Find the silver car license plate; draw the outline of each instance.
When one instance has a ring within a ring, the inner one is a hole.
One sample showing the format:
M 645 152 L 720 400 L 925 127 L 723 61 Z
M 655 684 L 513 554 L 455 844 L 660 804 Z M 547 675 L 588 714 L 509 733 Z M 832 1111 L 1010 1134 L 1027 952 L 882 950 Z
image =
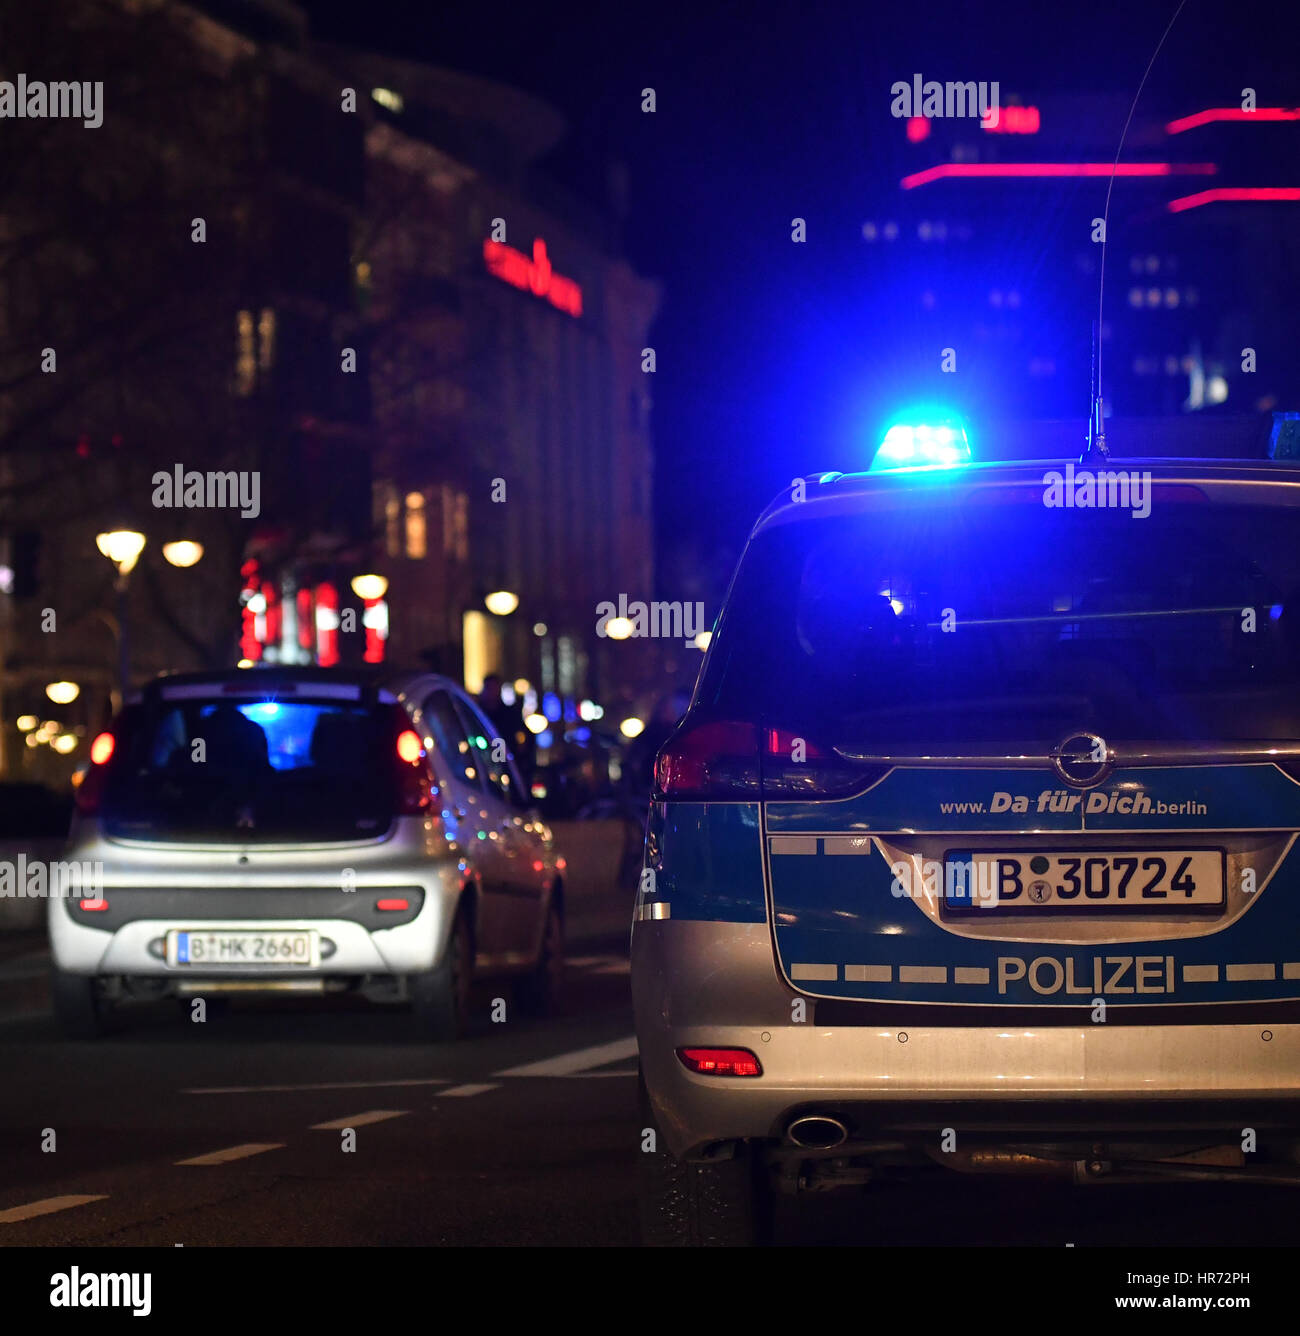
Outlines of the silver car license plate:
M 251 931 L 247 930 L 171 930 L 167 933 L 166 956 L 168 965 L 184 967 L 195 966 L 316 967 L 320 961 L 319 933 L 314 930 Z

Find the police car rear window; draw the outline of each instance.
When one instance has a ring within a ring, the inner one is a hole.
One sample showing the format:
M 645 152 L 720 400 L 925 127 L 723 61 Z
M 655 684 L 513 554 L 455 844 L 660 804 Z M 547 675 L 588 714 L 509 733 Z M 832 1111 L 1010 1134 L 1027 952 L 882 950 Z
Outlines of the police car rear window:
M 1141 519 L 1128 510 L 1053 510 L 1030 498 L 966 503 L 928 491 L 887 509 L 798 520 L 759 533 L 742 562 L 699 696 L 700 707 L 715 715 L 792 726 L 830 743 L 876 752 L 977 752 L 1049 747 L 1074 730 L 1087 729 L 1113 740 L 1230 741 L 1300 739 L 1300 512 L 1278 505 L 1157 504 Z

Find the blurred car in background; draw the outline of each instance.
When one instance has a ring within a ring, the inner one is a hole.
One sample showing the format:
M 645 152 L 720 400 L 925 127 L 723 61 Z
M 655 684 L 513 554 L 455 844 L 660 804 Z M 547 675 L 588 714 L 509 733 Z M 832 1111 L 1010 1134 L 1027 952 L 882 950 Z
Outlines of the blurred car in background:
M 102 1032 L 118 1004 L 131 998 L 240 992 L 358 992 L 377 1001 L 408 1001 L 429 1039 L 454 1039 L 466 1029 L 471 983 L 480 976 L 512 976 L 520 1006 L 541 1013 L 556 1007 L 563 975 L 563 864 L 495 729 L 458 684 L 431 674 L 379 680 L 330 670 L 284 668 L 167 676 L 150 683 L 91 744 L 91 767 L 78 787 L 67 858 L 103 866 L 99 897 L 51 897 L 48 909 L 55 1009 L 67 1033 L 85 1038 Z

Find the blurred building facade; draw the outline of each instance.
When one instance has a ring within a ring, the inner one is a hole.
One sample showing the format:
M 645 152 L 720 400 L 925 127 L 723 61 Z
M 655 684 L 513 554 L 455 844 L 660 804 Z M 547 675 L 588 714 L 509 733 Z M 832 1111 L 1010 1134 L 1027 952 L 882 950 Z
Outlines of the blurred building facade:
M 1004 90 L 1001 114 L 990 128 L 977 117 L 899 119 L 889 158 L 897 167 L 898 193 L 861 222 L 866 264 L 879 271 L 905 323 L 939 347 L 954 346 L 974 417 L 1022 419 L 1087 416 L 1092 325 L 1097 318 L 1101 260 L 1098 221 L 1131 97 Z M 1106 412 L 1124 416 L 1241 413 L 1300 407 L 1300 366 L 1291 354 L 1300 299 L 1300 193 L 1293 166 L 1300 158 L 1300 111 L 1162 104 L 1148 94 L 1137 108 L 1125 142 L 1110 203 L 1102 345 Z
M 316 44 L 294 4 L 114 0 L 62 34 L 38 23 L 4 64 L 53 67 L 89 79 L 132 69 L 144 50 L 164 54 L 172 100 L 143 81 L 77 143 L 86 158 L 63 183 L 69 201 L 96 201 L 112 178 L 171 173 L 153 218 L 93 219 L 50 257 L 50 281 L 0 282 L 0 356 L 20 367 L 34 345 L 89 343 L 106 304 L 125 291 L 120 327 L 82 364 L 65 355 L 57 395 L 37 413 L 17 390 L 0 395 L 0 708 L 9 765 L 31 773 L 56 734 L 78 739 L 48 761 L 57 771 L 74 765 L 114 691 L 120 639 L 128 626 L 133 681 L 162 670 L 261 662 L 426 664 L 476 685 L 492 670 L 572 699 L 620 692 L 631 660 L 595 634 L 599 601 L 647 595 L 652 573 L 650 401 L 640 356 L 660 293 L 620 257 L 610 217 L 567 198 L 536 166 L 565 131 L 558 114 L 529 96 L 464 75 Z M 158 509 L 150 503 L 155 469 L 256 470 L 262 482 L 259 514 Z M 103 296 L 50 335 L 53 281 L 120 221 L 125 230 L 98 276 Z M 145 533 L 147 545 L 120 601 L 94 535 L 123 526 Z M 162 544 L 182 538 L 203 543 L 204 559 L 184 570 L 162 559 Z M 1 243 L 24 238 L 23 195 L 0 201 Z M 43 689 L 50 680 L 76 680 L 80 699 L 56 713 Z M 59 723 L 34 751 L 15 720 Z M 129 359 L 131 332 L 153 322 L 150 356 Z M 41 615 L 54 606 L 63 618 L 58 636 L 41 635 Z M 486 598 L 510 593 L 514 611 L 490 613 Z M 204 215 L 206 242 L 191 244 L 191 215 Z M 182 86 L 197 110 L 177 115 Z

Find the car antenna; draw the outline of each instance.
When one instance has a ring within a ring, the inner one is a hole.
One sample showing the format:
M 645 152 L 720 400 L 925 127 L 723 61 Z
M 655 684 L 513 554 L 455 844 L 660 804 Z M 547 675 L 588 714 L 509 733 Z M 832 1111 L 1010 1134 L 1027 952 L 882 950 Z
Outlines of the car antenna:
M 1108 234 L 1109 207 L 1118 165 L 1132 118 L 1150 72 L 1170 32 L 1188 0 L 1180 0 L 1149 60 L 1131 104 L 1119 141 L 1107 188 L 1102 227 L 1098 311 L 1098 316 L 1092 327 L 1092 354 L 1088 438 L 1081 462 L 1087 464 L 1097 459 L 1108 460 L 1111 456 L 1105 440 L 1102 375 L 1102 343 L 1105 263 Z

